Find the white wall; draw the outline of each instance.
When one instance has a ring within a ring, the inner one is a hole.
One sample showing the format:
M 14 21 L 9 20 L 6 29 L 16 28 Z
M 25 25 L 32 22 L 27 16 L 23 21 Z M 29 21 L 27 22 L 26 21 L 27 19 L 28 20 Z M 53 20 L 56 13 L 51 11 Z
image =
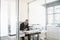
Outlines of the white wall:
M 1 33 L 0 31 L 1 35 L 2 36 L 8 36 L 8 4 L 7 0 L 1 0 Z
M 9 28 L 8 30 L 9 24 L 10 26 L 11 30 L 10 28 L 11 32 L 10 34 L 16 34 L 17 21 L 17 12 L 16 8 L 17 10 L 16 5 L 16 0 L 1 0 L 1 33 L 0 31 L 2 37 L 3 36 L 8 36 L 9 33 L 8 32 Z
M 26 19 L 28 18 L 28 9 L 27 0 L 20 0 L 19 3 L 19 21 L 22 22 Z
M 0 19 L 1 17 L 1 0 L 0 1 Z M 0 30 L 1 28 L 1 18 L 0 20 Z M 0 31 L 0 37 L 1 35 L 1 29 Z
M 40 25 L 45 27 L 45 20 L 46 22 L 45 16 L 46 18 L 45 13 L 45 7 L 42 6 L 43 2 L 44 3 L 46 2 L 42 0 L 38 1 L 40 0 L 36 1 L 32 3 L 29 4 L 29 23 L 32 24 L 40 24 Z
M 10 28 L 11 32 L 10 34 L 12 34 L 10 35 L 16 34 L 16 30 L 17 24 L 17 9 L 16 11 L 17 7 L 16 4 L 16 0 L 10 0 L 9 3 L 9 12 L 10 18 L 9 20 L 10 22 L 9 21 L 10 25 L 11 30 Z

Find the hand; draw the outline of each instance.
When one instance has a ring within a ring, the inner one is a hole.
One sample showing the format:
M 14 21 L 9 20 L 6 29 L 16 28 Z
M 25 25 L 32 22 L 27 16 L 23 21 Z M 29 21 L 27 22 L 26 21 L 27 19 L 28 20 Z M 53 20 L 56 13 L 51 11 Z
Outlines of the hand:
M 25 36 L 27 36 L 28 35 L 25 31 Z
M 23 29 L 26 31 L 27 31 L 27 28 Z
M 26 31 L 25 34 L 27 34 Z

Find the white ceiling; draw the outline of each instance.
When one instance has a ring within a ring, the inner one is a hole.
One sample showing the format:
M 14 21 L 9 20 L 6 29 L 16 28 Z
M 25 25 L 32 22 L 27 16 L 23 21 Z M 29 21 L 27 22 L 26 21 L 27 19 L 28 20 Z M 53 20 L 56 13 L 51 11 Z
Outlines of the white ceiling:
M 59 1 L 57 0 L 46 0 L 46 2 L 47 3 L 54 2 L 55 1 Z M 37 0 L 26 0 L 24 1 L 28 3 L 33 2 Z M 41 3 L 41 1 L 45 1 L 45 0 L 39 0 Z M 21 0 L 23 1 L 25 0 Z
M 35 0 L 27 0 L 27 2 L 30 2 Z

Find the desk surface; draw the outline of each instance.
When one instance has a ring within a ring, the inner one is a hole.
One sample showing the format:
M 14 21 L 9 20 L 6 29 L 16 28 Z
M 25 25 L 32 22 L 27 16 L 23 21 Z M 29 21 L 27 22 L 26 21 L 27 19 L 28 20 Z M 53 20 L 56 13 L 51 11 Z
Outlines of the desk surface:
M 36 33 L 37 34 L 43 32 L 43 33 L 47 31 L 45 31 L 35 30 L 31 30 L 27 31 L 20 31 L 20 35 L 18 36 L 22 37 L 25 36 L 25 32 L 28 34 L 35 34 Z
M 27 34 L 38 33 L 42 31 L 38 30 L 30 30 L 28 31 L 23 31 L 26 32 Z
M 19 35 L 20 33 L 20 35 L 18 36 L 23 37 L 25 36 L 25 32 L 28 34 L 33 34 L 37 33 L 35 34 L 40 33 L 42 32 L 38 30 L 31 30 L 27 31 L 20 31 Z

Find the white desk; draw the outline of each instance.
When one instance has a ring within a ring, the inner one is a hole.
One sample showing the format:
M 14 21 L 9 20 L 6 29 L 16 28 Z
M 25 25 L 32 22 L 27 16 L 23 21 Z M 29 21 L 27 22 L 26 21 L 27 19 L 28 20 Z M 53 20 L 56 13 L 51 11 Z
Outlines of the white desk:
M 26 32 L 28 34 L 40 33 L 42 32 L 39 30 L 30 30 L 28 31 L 23 31 Z
M 39 34 L 41 34 L 41 31 L 39 30 L 32 30 L 28 31 L 23 31 L 29 34 L 34 36 L 35 35 L 37 34 L 37 40 L 39 40 Z M 34 38 L 32 39 L 34 40 Z
M 38 36 L 37 36 L 37 40 L 39 40 L 39 35 L 41 32 L 40 30 L 29 30 L 29 31 L 22 31 L 22 32 L 20 31 L 21 32 L 20 35 L 19 35 L 20 37 L 24 37 L 25 36 L 25 33 L 30 34 L 30 37 L 32 34 L 33 36 L 37 34 Z M 23 33 L 22 33 L 23 32 Z
M 30 30 L 28 31 L 20 31 L 20 36 L 24 36 L 26 32 L 28 34 L 40 33 L 42 32 L 39 30 Z
M 19 37 L 24 37 L 25 35 L 26 34 L 22 31 L 19 32 Z

